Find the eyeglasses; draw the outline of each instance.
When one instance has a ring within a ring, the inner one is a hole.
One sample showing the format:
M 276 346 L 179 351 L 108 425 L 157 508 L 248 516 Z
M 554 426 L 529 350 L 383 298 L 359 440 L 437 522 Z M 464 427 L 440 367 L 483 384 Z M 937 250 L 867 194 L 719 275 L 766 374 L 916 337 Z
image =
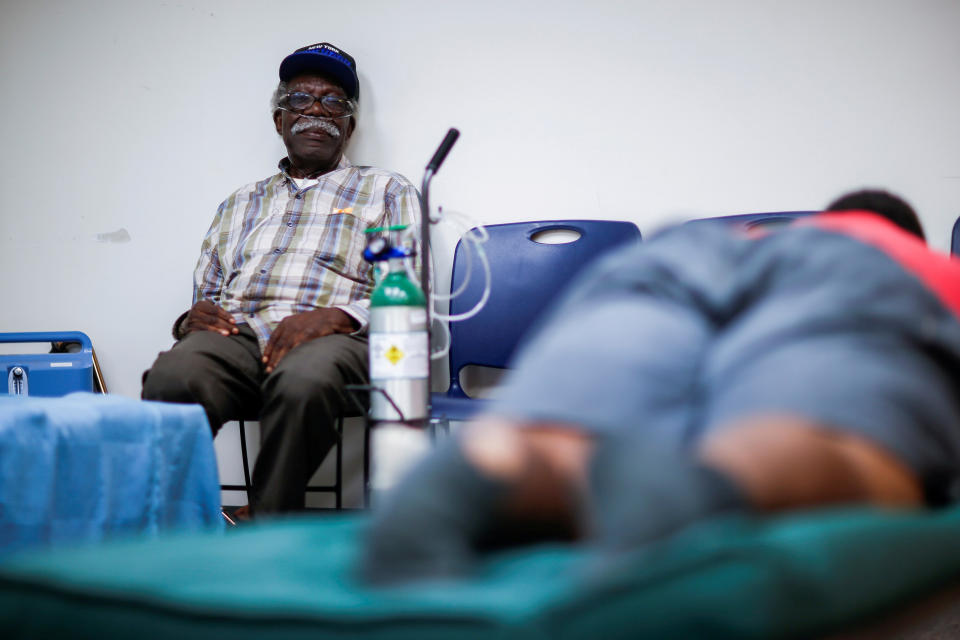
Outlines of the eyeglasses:
M 315 103 L 319 104 L 323 117 L 334 118 L 340 118 L 349 116 L 354 114 L 356 110 L 356 103 L 349 99 L 331 95 L 326 95 L 318 97 L 302 92 L 293 92 L 285 95 L 278 100 L 278 106 L 282 109 L 297 113 L 301 113 L 312 107 Z

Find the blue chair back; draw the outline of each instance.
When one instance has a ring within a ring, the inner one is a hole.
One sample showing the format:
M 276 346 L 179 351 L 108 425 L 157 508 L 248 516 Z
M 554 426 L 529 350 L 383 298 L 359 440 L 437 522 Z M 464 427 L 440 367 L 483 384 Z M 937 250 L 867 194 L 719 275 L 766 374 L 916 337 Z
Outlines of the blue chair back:
M 601 254 L 626 243 L 637 242 L 642 238 L 639 229 L 631 222 L 595 220 L 568 220 L 511 223 L 486 226 L 490 238 L 483 246 L 489 260 L 491 272 L 491 292 L 487 303 L 478 314 L 466 320 L 451 323 L 450 378 L 448 397 L 467 398 L 459 383 L 460 370 L 469 365 L 505 368 L 523 335 L 561 290 L 583 267 Z M 451 315 L 469 311 L 481 298 L 486 280 L 479 262 L 474 256 L 472 273 L 463 293 L 451 301 Z M 464 243 L 462 239 L 456 247 L 453 264 L 451 292 L 457 291 L 463 284 L 467 268 Z M 546 231 L 569 231 L 580 236 L 571 242 L 560 244 L 537 242 L 537 236 Z
M 956 256 L 960 256 L 960 219 L 959 217 L 953 226 L 952 232 L 951 249 L 951 253 Z
M 739 214 L 697 219 L 688 222 L 692 223 L 717 220 L 743 225 L 750 229 L 761 227 L 776 227 L 786 225 L 796 219 L 818 213 L 818 211 L 784 211 L 782 212 L 774 212 Z

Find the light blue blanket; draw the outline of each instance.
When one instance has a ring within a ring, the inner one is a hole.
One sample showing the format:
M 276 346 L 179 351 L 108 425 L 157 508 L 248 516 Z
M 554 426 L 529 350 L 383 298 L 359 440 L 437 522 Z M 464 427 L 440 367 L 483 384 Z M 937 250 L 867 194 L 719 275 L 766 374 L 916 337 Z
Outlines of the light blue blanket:
M 0 553 L 36 546 L 84 543 L 138 533 L 154 534 L 164 529 L 222 527 L 216 459 L 207 419 L 201 407 L 137 401 L 117 396 L 77 393 L 61 398 L 0 398 Z

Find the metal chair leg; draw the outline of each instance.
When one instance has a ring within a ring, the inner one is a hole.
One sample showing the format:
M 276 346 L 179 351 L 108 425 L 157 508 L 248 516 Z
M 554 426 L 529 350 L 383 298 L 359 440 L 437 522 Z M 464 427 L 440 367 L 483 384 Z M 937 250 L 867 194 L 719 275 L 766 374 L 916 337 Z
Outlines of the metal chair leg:
M 338 511 L 342 509 L 342 496 L 343 482 L 342 478 L 343 458 L 344 432 L 344 418 L 342 414 L 338 417 L 337 425 L 338 441 L 336 448 L 336 461 L 334 493 L 335 493 L 335 507 Z
M 244 420 L 238 420 L 239 429 L 244 480 L 245 491 L 247 496 L 247 503 L 250 504 L 250 494 L 252 487 L 247 450 L 245 428 Z
M 363 452 L 363 484 L 364 508 L 369 509 L 371 505 L 370 468 L 370 420 L 365 416 L 363 429 L 364 433 Z
M 331 485 L 319 487 L 305 487 L 306 492 L 325 492 L 334 494 L 336 510 L 343 510 L 343 448 L 345 433 L 345 415 L 339 415 L 335 424 L 337 436 L 335 459 L 335 482 Z M 250 504 L 252 488 L 252 483 L 245 425 L 244 420 L 238 420 L 244 481 L 244 485 L 221 485 L 222 490 L 244 490 L 247 496 L 247 503 Z M 365 427 L 363 461 L 364 505 L 369 506 L 369 435 Z

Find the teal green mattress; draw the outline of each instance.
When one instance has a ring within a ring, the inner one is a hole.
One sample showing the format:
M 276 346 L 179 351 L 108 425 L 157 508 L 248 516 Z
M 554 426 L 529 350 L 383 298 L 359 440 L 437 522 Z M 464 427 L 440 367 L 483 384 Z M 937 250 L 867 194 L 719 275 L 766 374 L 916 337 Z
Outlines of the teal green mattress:
M 657 543 L 613 560 L 574 547 L 540 546 L 490 556 L 470 578 L 373 591 L 357 583 L 352 574 L 366 520 L 364 516 L 320 517 L 263 523 L 225 532 L 196 533 L 7 557 L 0 563 L 0 636 L 4 638 L 110 638 L 119 637 L 192 639 L 453 638 L 501 639 L 506 638 L 748 638 L 809 637 L 847 628 L 876 617 L 954 580 L 960 572 L 960 507 L 931 513 L 901 514 L 869 510 L 820 511 L 767 519 L 736 517 L 703 522 Z

